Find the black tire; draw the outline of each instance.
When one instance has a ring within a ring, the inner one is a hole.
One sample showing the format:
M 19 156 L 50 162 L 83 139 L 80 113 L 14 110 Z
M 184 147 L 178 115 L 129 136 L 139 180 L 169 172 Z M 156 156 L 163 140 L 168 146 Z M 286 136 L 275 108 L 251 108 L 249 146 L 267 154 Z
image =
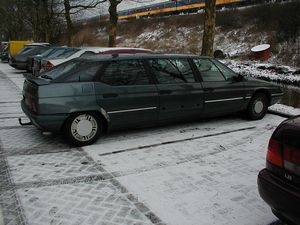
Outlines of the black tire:
M 79 146 L 89 145 L 92 144 L 97 141 L 101 134 L 103 130 L 103 126 L 101 120 L 97 114 L 96 113 L 88 112 L 80 112 L 82 113 L 77 113 L 70 116 L 65 122 L 63 131 L 68 140 L 72 145 Z
M 256 94 L 252 97 L 248 106 L 247 113 L 249 119 L 254 120 L 258 120 L 262 119 L 265 115 L 267 111 L 269 105 L 269 101 L 267 96 L 263 93 L 259 93 L 257 94 Z

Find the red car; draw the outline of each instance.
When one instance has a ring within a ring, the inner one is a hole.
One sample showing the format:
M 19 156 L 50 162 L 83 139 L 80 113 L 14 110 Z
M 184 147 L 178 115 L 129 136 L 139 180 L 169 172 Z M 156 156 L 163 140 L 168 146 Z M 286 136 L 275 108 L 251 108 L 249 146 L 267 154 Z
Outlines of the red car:
M 280 219 L 290 225 L 290 224 L 299 225 L 300 223 L 300 115 L 287 120 L 281 123 L 274 132 L 269 142 L 267 158 L 266 168 L 261 171 L 258 176 L 258 186 L 259 194 L 263 199 L 271 208 L 274 214 Z

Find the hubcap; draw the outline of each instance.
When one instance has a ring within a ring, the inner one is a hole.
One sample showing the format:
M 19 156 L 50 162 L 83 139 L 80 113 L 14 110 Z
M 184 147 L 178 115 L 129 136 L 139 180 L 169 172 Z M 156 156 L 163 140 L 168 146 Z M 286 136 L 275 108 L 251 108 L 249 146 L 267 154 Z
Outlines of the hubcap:
M 71 132 L 74 138 L 79 141 L 88 141 L 92 139 L 96 134 L 98 129 L 98 127 L 96 119 L 92 116 L 88 114 L 84 114 L 76 117 L 73 121 L 71 125 Z
M 255 113 L 259 114 L 263 111 L 264 107 L 264 103 L 260 100 L 257 100 L 254 105 L 254 109 Z

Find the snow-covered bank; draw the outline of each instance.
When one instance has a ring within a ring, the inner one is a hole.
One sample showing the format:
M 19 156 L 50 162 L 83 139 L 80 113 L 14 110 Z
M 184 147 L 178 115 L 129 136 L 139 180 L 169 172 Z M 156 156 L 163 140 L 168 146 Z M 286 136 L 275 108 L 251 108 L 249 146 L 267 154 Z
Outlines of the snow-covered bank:
M 224 60 L 224 63 L 236 72 L 247 76 L 263 79 L 269 81 L 277 82 L 286 84 L 290 84 L 298 86 L 300 86 L 300 70 L 299 68 L 295 68 L 288 66 L 276 64 L 267 63 L 263 63 L 258 61 L 250 61 L 230 60 Z
M 288 106 L 281 104 L 275 104 L 271 106 L 270 105 L 269 109 L 274 111 L 277 112 L 293 116 L 300 115 L 300 108 L 296 108 Z

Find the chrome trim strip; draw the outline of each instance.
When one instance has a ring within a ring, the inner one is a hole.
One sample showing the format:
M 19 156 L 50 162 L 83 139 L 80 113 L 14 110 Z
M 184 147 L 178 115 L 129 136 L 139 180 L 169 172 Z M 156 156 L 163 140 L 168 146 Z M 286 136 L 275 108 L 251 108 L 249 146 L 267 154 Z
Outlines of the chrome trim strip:
M 245 99 L 251 99 L 253 97 L 249 96 L 246 96 Z
M 216 102 L 231 101 L 238 100 L 242 100 L 245 98 L 241 97 L 236 97 L 238 98 L 233 98 L 223 99 L 209 100 L 204 102 L 207 103 L 212 103 Z
M 108 114 L 114 114 L 118 113 L 133 112 L 137 111 L 150 110 L 157 109 L 157 107 L 148 107 L 146 108 L 138 108 L 134 109 L 120 110 L 108 112 Z
M 270 96 L 283 96 L 283 93 L 278 93 L 277 94 L 273 94 Z

